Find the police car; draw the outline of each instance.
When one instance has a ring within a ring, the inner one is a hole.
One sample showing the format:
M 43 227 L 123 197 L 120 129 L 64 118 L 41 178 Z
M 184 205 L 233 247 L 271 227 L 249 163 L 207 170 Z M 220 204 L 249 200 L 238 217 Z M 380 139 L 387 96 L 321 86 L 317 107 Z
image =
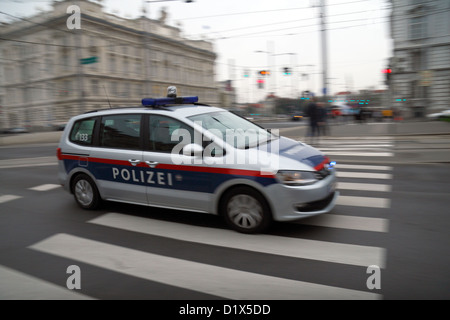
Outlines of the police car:
M 168 97 L 154 99 L 148 98 L 142 99 L 142 107 L 105 109 L 86 113 L 70 119 L 61 137 L 57 152 L 59 166 L 58 177 L 60 182 L 68 192 L 72 193 L 78 205 L 85 209 L 95 209 L 105 200 L 221 215 L 232 229 L 244 233 L 260 233 L 266 230 L 272 221 L 291 221 L 328 212 L 334 207 L 338 194 L 335 190 L 336 178 L 334 163 L 319 151 L 306 144 L 279 136 L 227 110 L 198 103 L 198 97 L 176 97 L 176 88 L 170 87 Z

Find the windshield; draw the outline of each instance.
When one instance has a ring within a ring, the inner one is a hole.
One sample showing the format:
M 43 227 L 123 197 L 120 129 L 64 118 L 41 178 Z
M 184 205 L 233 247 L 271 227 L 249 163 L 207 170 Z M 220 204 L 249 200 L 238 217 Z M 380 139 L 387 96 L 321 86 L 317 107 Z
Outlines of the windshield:
M 225 111 L 208 113 L 188 117 L 190 120 L 202 126 L 202 127 L 236 148 L 243 149 L 251 148 L 275 139 L 276 137 L 263 128 L 231 112 Z

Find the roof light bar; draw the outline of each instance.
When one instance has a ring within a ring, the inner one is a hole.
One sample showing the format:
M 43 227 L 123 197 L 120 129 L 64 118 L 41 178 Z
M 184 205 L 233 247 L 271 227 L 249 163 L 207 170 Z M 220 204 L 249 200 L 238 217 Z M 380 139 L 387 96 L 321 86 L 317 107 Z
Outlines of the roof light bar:
M 157 106 L 161 106 L 169 104 L 186 104 L 198 102 L 198 96 L 189 96 L 187 97 L 179 97 L 157 98 L 146 98 L 142 99 L 142 105 L 152 107 Z

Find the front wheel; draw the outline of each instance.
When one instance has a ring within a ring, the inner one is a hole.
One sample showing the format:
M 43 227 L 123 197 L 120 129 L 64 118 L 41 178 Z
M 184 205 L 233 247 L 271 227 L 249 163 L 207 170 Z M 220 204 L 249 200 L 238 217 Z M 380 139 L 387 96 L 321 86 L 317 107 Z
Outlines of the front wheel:
M 97 188 L 93 180 L 88 176 L 84 174 L 79 174 L 81 175 L 76 176 L 73 181 L 72 188 L 73 193 L 76 201 L 79 206 L 84 209 L 89 209 L 93 210 L 99 207 L 101 201 L 99 193 Z
M 221 212 L 227 224 L 233 229 L 239 232 L 251 234 L 254 233 L 260 233 L 266 230 L 269 226 L 272 218 L 270 209 L 265 199 L 260 193 L 253 189 L 246 187 L 238 187 L 228 192 L 224 197 L 221 203 Z

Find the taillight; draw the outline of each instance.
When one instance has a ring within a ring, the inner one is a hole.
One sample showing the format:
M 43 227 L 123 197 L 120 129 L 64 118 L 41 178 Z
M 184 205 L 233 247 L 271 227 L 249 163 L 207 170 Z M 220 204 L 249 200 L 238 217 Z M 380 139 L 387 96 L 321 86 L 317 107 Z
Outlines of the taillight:
M 62 153 L 61 148 L 57 148 L 57 152 L 56 155 L 58 159 L 58 160 L 62 160 Z

